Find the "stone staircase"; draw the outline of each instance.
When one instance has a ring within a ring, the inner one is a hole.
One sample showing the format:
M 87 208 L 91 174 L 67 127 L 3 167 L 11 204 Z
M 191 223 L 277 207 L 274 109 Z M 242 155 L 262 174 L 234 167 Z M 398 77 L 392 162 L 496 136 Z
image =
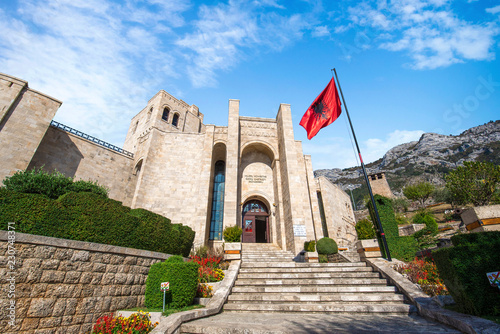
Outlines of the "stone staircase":
M 387 281 L 383 279 L 363 262 L 331 263 L 324 264 L 316 263 L 301 263 L 293 261 L 293 254 L 279 249 L 276 245 L 268 244 L 243 244 L 241 269 L 231 293 L 224 307 L 224 312 L 294 312 L 339 314 L 343 313 L 370 314 L 408 314 L 416 311 L 413 306 L 405 303 L 403 294 L 398 294 L 395 287 L 387 285 Z

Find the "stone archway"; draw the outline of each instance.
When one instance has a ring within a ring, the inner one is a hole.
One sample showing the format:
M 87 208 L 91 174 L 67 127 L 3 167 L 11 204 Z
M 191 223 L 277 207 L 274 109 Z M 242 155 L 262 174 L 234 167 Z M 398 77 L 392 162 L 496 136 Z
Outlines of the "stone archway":
M 242 227 L 243 231 L 242 240 L 243 243 L 270 243 L 269 211 L 268 207 L 261 201 L 257 199 L 250 199 L 243 204 L 242 215 Z

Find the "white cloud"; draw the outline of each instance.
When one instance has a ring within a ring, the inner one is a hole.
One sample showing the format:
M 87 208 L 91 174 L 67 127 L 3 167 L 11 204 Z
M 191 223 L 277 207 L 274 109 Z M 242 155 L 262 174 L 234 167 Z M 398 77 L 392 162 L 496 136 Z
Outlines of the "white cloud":
M 498 5 L 496 6 L 491 8 L 487 8 L 486 11 L 487 12 L 492 14 L 496 14 L 500 13 L 500 5 Z
M 391 35 L 385 35 L 388 40 L 380 43 L 379 47 L 387 50 L 407 52 L 412 59 L 410 67 L 417 69 L 432 69 L 470 60 L 492 60 L 495 56 L 492 49 L 495 44 L 495 37 L 500 34 L 500 30 L 497 22 L 473 23 L 458 18 L 449 5 L 449 1 L 441 0 L 404 0 L 390 3 L 383 1 L 375 3 L 364 2 L 354 7 L 349 8 L 349 19 L 358 26 L 369 27 L 375 30 L 377 34 L 391 32 Z M 486 10 L 492 13 L 500 11 L 500 5 Z
M 158 77 L 175 75 L 172 55 L 164 51 L 164 47 L 154 31 L 168 31 L 169 27 L 184 24 L 180 12 L 188 7 L 187 1 L 167 0 L 149 0 L 150 7 L 143 4 L 135 10 L 132 5 L 138 6 L 137 1 L 129 1 L 124 6 L 110 1 L 86 0 L 51 0 L 40 2 L 33 0 L 19 1 L 16 14 L 10 16 L 4 11 L 0 11 L 0 67 L 3 71 L 28 81 L 31 87 L 64 101 L 55 119 L 70 126 L 82 129 L 97 137 L 119 145 L 124 138 L 131 117 L 142 108 L 150 93 L 146 90 L 155 84 Z M 168 16 L 164 11 L 169 8 Z
M 316 26 L 312 32 L 312 36 L 315 37 L 322 37 L 329 36 L 330 34 L 329 30 L 327 26 Z
M 304 153 L 313 155 L 313 169 L 349 168 L 360 165 L 357 159 L 357 152 L 347 136 L 343 137 L 339 137 L 317 138 L 313 141 L 306 141 L 302 142 Z M 383 138 L 372 138 L 359 143 L 364 163 L 367 164 L 382 158 L 387 151 L 395 146 L 412 141 L 418 140 L 425 131 L 417 130 L 412 131 L 406 130 L 395 130 L 387 135 Z
M 302 30 L 308 26 L 301 14 L 295 14 L 285 16 L 273 11 L 264 11 L 263 7 L 274 7 L 281 8 L 276 1 L 255 1 L 249 4 L 245 1 L 231 0 L 226 4 L 218 4 L 214 6 L 201 5 L 199 12 L 199 19 L 194 23 L 195 31 L 180 38 L 176 43 L 185 49 L 188 57 L 193 60 L 188 67 L 188 74 L 193 85 L 197 87 L 216 85 L 216 72 L 222 70 L 228 70 L 250 55 L 258 52 L 257 47 L 266 46 L 268 50 L 279 51 L 293 40 L 302 36 Z
M 425 131 L 417 130 L 412 131 L 404 130 L 395 130 L 387 135 L 384 139 L 375 138 L 369 139 L 362 143 L 363 151 L 363 158 L 366 163 L 372 162 L 383 157 L 383 156 L 387 151 L 395 146 L 413 141 L 418 140 Z

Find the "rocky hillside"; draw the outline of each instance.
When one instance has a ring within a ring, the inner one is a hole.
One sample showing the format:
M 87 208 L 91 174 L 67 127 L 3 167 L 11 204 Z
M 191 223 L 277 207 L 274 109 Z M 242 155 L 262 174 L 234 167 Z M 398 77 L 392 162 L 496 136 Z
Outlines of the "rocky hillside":
M 436 185 L 444 185 L 444 175 L 449 171 L 463 164 L 464 161 L 488 161 L 500 165 L 500 119 L 468 130 L 456 136 L 449 136 L 432 133 L 424 133 L 419 140 L 399 145 L 389 150 L 381 159 L 366 165 L 368 173 L 385 172 L 390 186 L 395 194 L 399 194 L 405 185 L 414 182 L 426 180 Z M 366 193 L 366 187 L 360 166 L 344 169 L 323 169 L 314 171 L 316 176 L 324 175 L 333 182 L 339 185 L 345 190 L 353 189 L 357 203 L 362 193 Z

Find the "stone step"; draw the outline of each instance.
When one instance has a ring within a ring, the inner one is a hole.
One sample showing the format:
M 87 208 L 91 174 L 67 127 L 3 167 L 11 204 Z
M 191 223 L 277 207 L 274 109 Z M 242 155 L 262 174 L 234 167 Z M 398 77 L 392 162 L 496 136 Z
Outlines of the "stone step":
M 297 272 L 267 273 L 263 272 L 243 273 L 239 272 L 238 279 L 304 279 L 327 278 L 379 278 L 379 273 L 375 272 L 319 272 L 315 273 L 307 272 Z
M 302 303 L 325 303 L 329 302 L 364 303 L 368 302 L 387 303 L 403 303 L 405 299 L 402 294 L 395 294 L 391 291 L 386 293 L 374 293 L 368 294 L 346 293 L 315 294 L 279 293 L 254 294 L 244 293 L 234 293 L 229 296 L 228 303 L 237 303 L 241 302 L 254 303 L 291 303 L 295 302 Z
M 323 273 L 330 272 L 334 273 L 349 272 L 355 272 L 359 273 L 364 272 L 373 272 L 371 267 L 320 267 L 298 268 L 273 268 L 264 267 L 260 268 L 241 268 L 239 273 L 303 273 L 308 272 L 313 273 Z
M 292 262 L 270 263 L 269 264 L 263 263 L 251 263 L 242 261 L 241 268 L 268 268 L 266 267 L 273 268 L 305 268 L 326 267 L 324 268 L 333 267 L 366 267 L 366 264 L 363 262 L 336 263 L 310 263 Z
M 306 285 L 343 285 L 347 286 L 366 285 L 385 285 L 387 284 L 386 280 L 377 278 L 342 278 L 320 279 L 295 279 L 292 278 L 288 279 L 237 279 L 235 282 L 235 286 L 239 286 L 243 285 L 247 286 L 262 285 L 296 285 L 300 284 L 301 286 Z
M 232 289 L 232 293 L 384 293 L 389 292 L 393 293 L 397 292 L 396 287 L 392 286 L 377 285 L 373 286 L 355 286 L 333 285 L 292 285 L 288 286 L 280 285 L 255 285 L 253 286 L 234 286 Z
M 224 305 L 224 312 L 236 312 L 240 311 L 245 312 L 297 312 L 320 313 L 345 313 L 368 314 L 378 313 L 381 314 L 408 314 L 416 312 L 416 308 L 412 305 L 406 304 L 347 304 L 343 303 L 315 304 L 295 304 L 291 303 L 269 304 L 244 304 L 232 303 Z

